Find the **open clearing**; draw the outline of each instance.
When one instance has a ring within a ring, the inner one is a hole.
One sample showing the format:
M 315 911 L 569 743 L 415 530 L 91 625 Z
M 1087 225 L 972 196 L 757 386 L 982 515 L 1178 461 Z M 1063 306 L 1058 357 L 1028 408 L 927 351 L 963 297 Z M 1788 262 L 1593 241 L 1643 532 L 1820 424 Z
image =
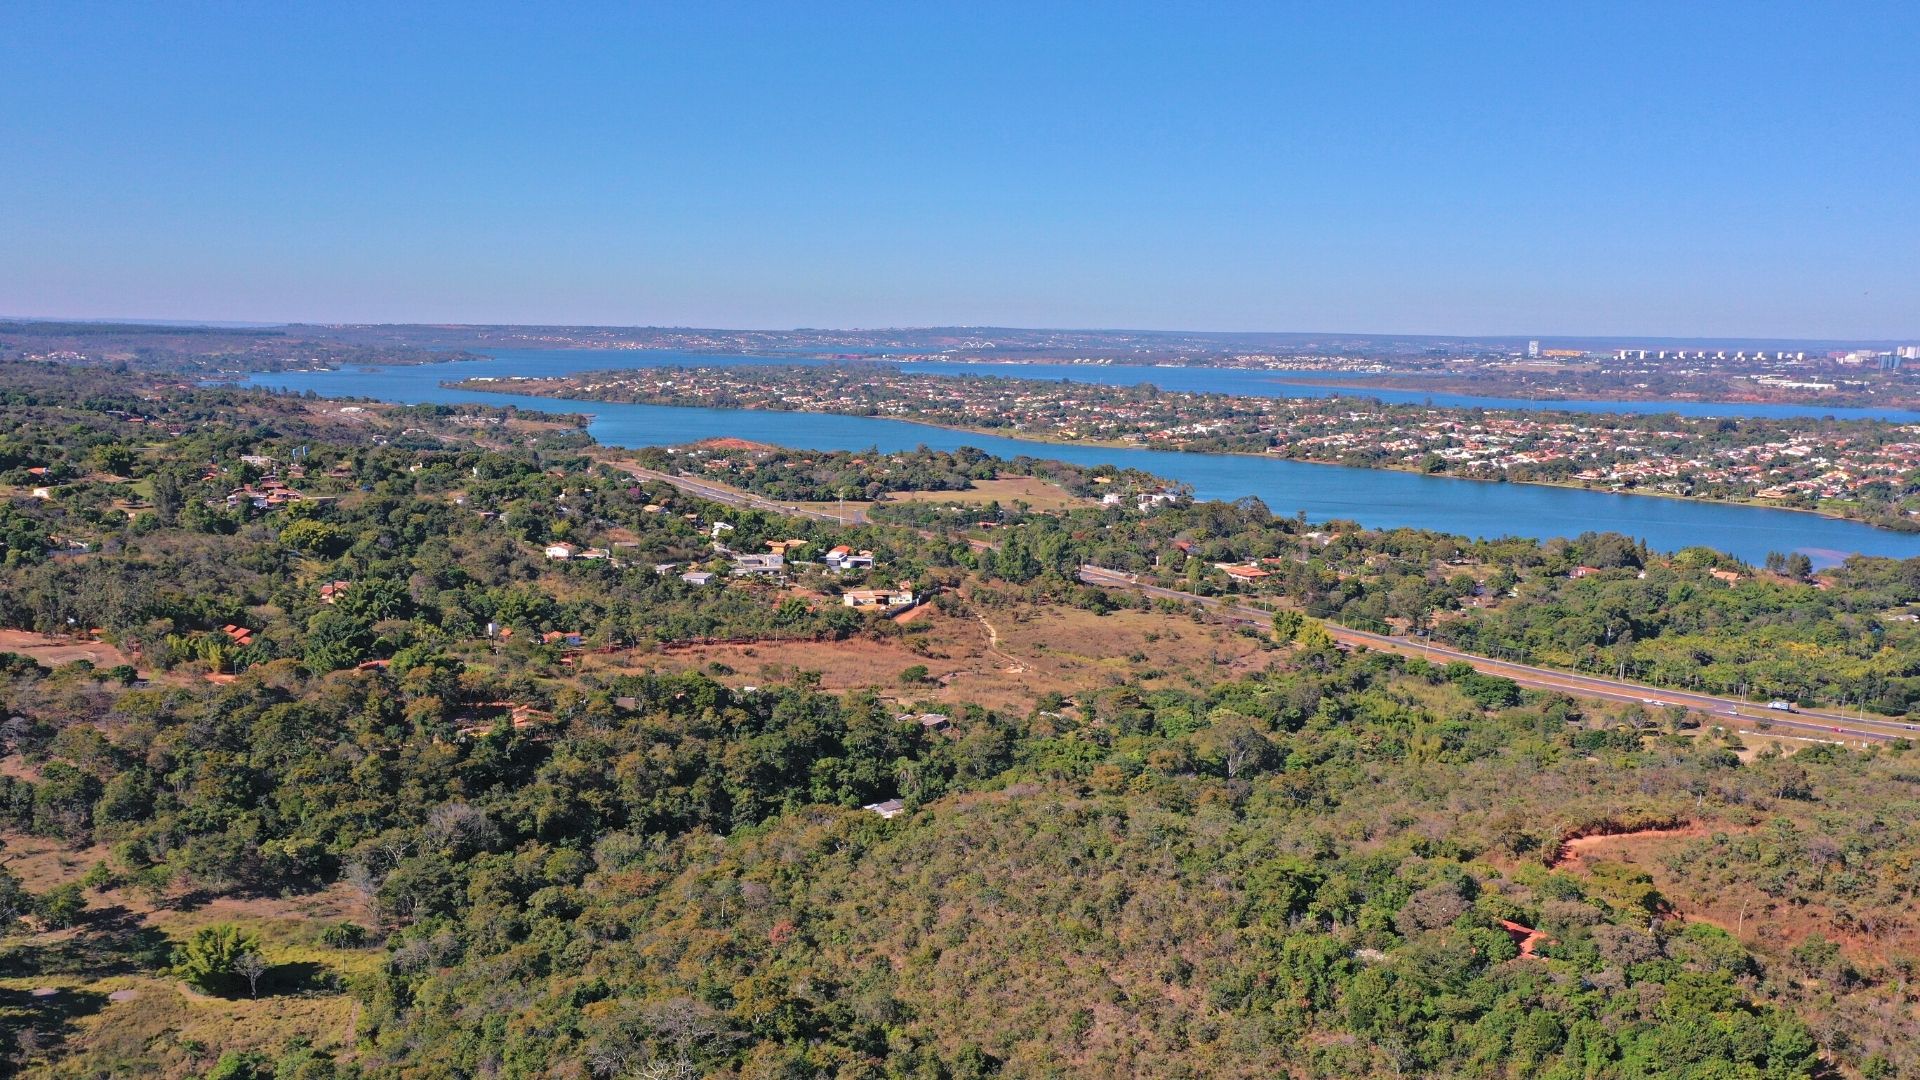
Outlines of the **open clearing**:
M 1137 678 L 1150 688 L 1208 685 L 1264 668 L 1273 657 L 1261 641 L 1185 614 L 1125 611 L 1102 615 L 1077 609 L 1017 604 L 981 607 L 975 617 L 951 616 L 929 607 L 910 624 L 913 632 L 905 638 L 880 641 L 862 637 L 840 642 L 802 642 L 680 647 L 648 654 L 589 658 L 586 668 L 703 670 L 729 685 L 769 685 L 789 680 L 795 671 L 819 672 L 823 689 L 834 691 L 877 686 L 887 698 L 904 702 L 977 703 L 991 708 L 1027 712 L 1045 692 L 1069 695 Z M 900 673 L 916 664 L 928 668 L 928 682 L 910 687 L 900 685 Z
M 1748 893 L 1743 901 L 1733 894 L 1673 872 L 1666 860 L 1689 845 L 1723 833 L 1740 833 L 1744 827 L 1725 823 L 1697 822 L 1686 825 L 1581 837 L 1567 841 L 1555 869 L 1583 874 L 1598 863 L 1620 864 L 1648 874 L 1661 894 L 1669 899 L 1680 919 L 1716 926 L 1741 939 L 1749 948 L 1777 954 L 1791 948 L 1817 932 L 1838 943 L 1855 960 L 1872 965 L 1895 953 L 1910 954 L 1920 949 L 1920 924 L 1911 908 L 1905 920 L 1889 920 L 1875 937 L 1853 931 L 1831 910 L 1819 904 L 1799 906 Z
M 1023 501 L 1036 511 L 1055 511 L 1096 505 L 1094 500 L 1074 496 L 1056 484 L 1036 477 L 1026 476 L 974 481 L 971 488 L 963 490 L 910 491 L 887 493 L 880 502 L 910 502 L 972 506 L 984 506 L 996 502 L 1009 506 Z M 833 514 L 870 510 L 876 503 L 850 500 L 843 504 L 836 501 L 804 502 L 793 504 L 805 510 Z
M 204 1047 L 270 1048 L 302 1036 L 324 1050 L 349 1051 L 360 1011 L 354 999 L 337 988 L 338 980 L 373 974 L 382 962 L 379 945 L 339 950 L 321 943 L 321 930 L 342 920 L 368 924 L 359 896 L 342 884 L 318 892 L 290 897 L 223 898 L 158 908 L 149 897 L 121 887 L 86 893 L 87 911 L 74 929 L 21 934 L 0 947 L 0 1024 L 13 1029 L 31 1027 L 43 1048 L 60 1044 L 108 1059 L 142 1063 L 143 1074 L 195 1076 L 213 1064 Z M 222 998 L 202 994 L 158 970 L 171 947 L 202 926 L 236 922 L 257 936 L 272 967 L 257 997 Z M 8 866 L 36 893 L 76 879 L 108 856 L 105 847 L 74 849 L 46 838 L 9 833 L 5 838 Z M 34 1054 L 28 1054 L 22 1071 L 31 1073 Z
M 79 660 L 88 660 L 100 669 L 130 663 L 125 654 L 107 642 L 83 638 L 47 635 L 15 630 L 0 630 L 0 652 L 10 652 L 24 655 L 47 667 L 56 667 Z
M 1057 484 L 1031 476 L 974 481 L 970 489 L 959 491 L 920 491 L 889 493 L 883 501 L 982 504 L 998 501 L 1007 505 L 1022 500 L 1037 510 L 1054 510 L 1095 505 L 1095 501 L 1072 495 Z

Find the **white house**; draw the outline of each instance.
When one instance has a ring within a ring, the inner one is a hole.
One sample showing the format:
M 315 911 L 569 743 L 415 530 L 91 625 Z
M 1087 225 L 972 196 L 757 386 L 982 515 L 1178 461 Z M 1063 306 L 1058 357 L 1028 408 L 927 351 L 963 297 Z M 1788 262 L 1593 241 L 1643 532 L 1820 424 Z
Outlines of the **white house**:
M 578 550 L 576 546 L 567 542 L 558 542 L 548 545 L 545 549 L 545 554 L 548 559 L 564 560 L 573 558 Z
M 856 570 L 871 570 L 875 565 L 874 553 L 870 550 L 854 551 L 847 545 L 839 545 L 828 551 L 822 561 L 831 570 L 837 572 L 846 572 Z
M 904 583 L 897 589 L 853 589 L 843 594 L 843 606 L 859 609 L 893 609 L 913 606 L 915 602 L 915 594 L 909 585 Z
M 735 558 L 732 565 L 732 573 L 736 576 L 778 576 L 784 573 L 785 557 L 777 554 L 744 554 Z

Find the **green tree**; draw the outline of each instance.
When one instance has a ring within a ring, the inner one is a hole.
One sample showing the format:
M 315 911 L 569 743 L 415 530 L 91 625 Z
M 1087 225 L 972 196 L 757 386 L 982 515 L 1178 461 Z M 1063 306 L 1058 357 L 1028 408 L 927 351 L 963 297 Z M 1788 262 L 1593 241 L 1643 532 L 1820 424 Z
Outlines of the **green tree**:
M 365 622 L 343 612 L 328 610 L 318 614 L 310 621 L 304 655 L 307 665 L 317 671 L 332 671 L 352 666 L 364 659 L 373 642 L 373 634 Z
M 63 929 L 71 927 L 77 923 L 86 906 L 83 887 L 79 882 L 69 882 L 51 890 L 39 898 L 35 906 L 38 916 L 47 927 L 54 929 Z
M 351 540 L 350 534 L 335 526 L 312 520 L 297 520 L 280 531 L 279 538 L 282 543 L 305 554 L 323 558 L 335 558 L 345 551 Z
M 175 974 L 204 992 L 223 994 L 234 992 L 244 979 L 241 973 L 242 957 L 259 952 L 257 939 L 229 922 L 200 928 L 177 952 L 174 965 Z

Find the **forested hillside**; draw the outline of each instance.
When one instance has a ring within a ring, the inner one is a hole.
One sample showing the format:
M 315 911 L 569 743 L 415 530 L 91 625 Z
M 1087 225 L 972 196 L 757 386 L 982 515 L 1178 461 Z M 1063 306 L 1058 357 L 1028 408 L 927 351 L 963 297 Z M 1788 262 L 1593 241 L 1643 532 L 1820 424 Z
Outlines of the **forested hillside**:
M 1865 559 L 1810 579 L 1693 552 L 1661 557 L 1619 537 L 1499 544 L 1275 519 L 1254 503 L 1025 509 L 902 503 L 858 529 L 722 506 L 622 472 L 568 420 L 523 413 L 347 405 L 5 364 L 0 446 L 8 545 L 0 565 L 0 907 L 0 1049 L 23 1074 L 70 1077 L 1271 1077 L 1880 1077 L 1920 1075 L 1911 979 L 1920 945 L 1914 902 L 1920 763 L 1904 739 L 1863 749 L 1726 729 L 1705 718 L 1534 693 L 1468 668 L 1336 647 L 1314 619 L 1366 617 L 1575 650 L 1623 619 L 1632 643 L 1769 651 L 1816 695 L 1877 686 L 1874 708 L 1906 708 L 1913 566 Z M 1109 564 L 1207 592 L 1237 589 L 1305 614 L 1288 641 L 1076 583 L 1079 563 Z M 888 662 L 833 684 L 796 663 L 732 663 L 840 650 Z M 899 614 L 842 602 L 904 581 L 915 597 Z M 872 568 L 834 569 L 823 557 L 837 546 L 872 556 Z M 1216 564 L 1269 568 L 1250 584 Z

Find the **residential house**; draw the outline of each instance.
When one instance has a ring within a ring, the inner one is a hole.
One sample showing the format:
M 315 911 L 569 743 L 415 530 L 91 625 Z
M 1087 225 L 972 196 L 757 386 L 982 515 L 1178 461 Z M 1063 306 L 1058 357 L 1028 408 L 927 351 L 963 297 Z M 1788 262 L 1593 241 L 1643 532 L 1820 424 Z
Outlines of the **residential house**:
M 736 557 L 732 564 L 732 574 L 737 577 L 754 576 L 777 577 L 784 575 L 785 557 L 778 554 L 744 554 Z
M 681 581 L 697 586 L 705 586 L 711 583 L 715 575 L 711 572 L 705 571 L 690 571 L 680 575 Z
M 872 570 L 875 565 L 874 553 L 870 550 L 854 551 L 847 545 L 839 545 L 827 552 L 823 560 L 828 569 L 840 573 L 858 570 Z
M 545 549 L 546 558 L 554 560 L 563 560 L 572 559 L 579 550 L 574 544 L 566 542 L 558 542 L 548 545 Z
M 909 583 L 902 583 L 897 589 L 852 589 L 843 594 L 843 606 L 859 609 L 893 609 L 913 606 L 916 597 Z
M 345 593 L 352 583 L 345 580 L 337 580 L 328 583 L 322 584 L 319 590 L 319 599 L 322 604 L 334 605 Z

